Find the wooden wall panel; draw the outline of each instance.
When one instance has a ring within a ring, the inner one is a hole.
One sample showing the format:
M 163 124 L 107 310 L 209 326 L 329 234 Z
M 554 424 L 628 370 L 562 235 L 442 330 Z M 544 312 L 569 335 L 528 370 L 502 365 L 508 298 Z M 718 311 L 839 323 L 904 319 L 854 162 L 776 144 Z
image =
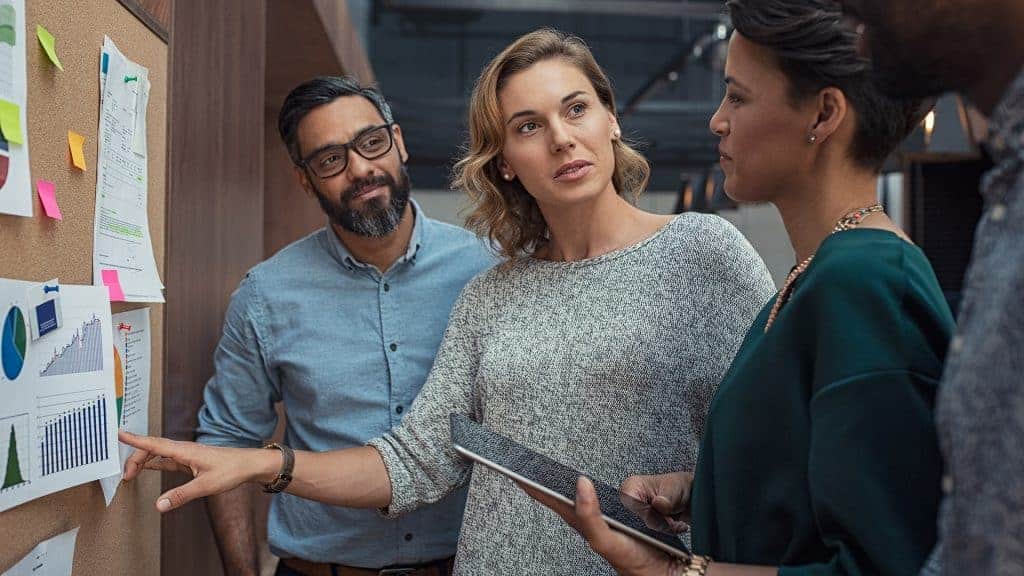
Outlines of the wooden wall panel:
M 213 371 L 212 360 L 229 298 L 247 269 L 259 262 L 263 255 L 263 198 L 264 86 L 266 22 L 264 0 L 222 0 L 217 2 L 175 1 L 171 41 L 171 81 L 169 185 L 167 303 L 164 434 L 176 439 L 192 439 L 203 387 Z M 163 517 L 162 574 L 219 574 L 221 569 L 211 529 L 202 503 L 194 503 Z M 165 490 L 186 480 L 178 475 L 164 474 Z
M 347 4 L 344 0 L 267 0 L 267 39 L 265 167 L 265 219 L 264 254 L 268 256 L 295 240 L 324 225 L 327 220 L 315 199 L 306 196 L 296 182 L 291 163 L 277 133 L 277 119 L 283 100 L 295 86 L 317 75 L 352 75 L 369 84 L 374 81 L 373 71 L 348 15 Z
M 121 0 L 119 1 L 154 33 L 166 43 L 169 39 L 169 33 L 174 0 Z

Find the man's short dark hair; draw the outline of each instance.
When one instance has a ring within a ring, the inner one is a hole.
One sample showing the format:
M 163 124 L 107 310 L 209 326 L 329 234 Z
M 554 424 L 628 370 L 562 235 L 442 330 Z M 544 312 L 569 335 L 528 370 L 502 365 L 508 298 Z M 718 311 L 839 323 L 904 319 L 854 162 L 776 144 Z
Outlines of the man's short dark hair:
M 726 4 L 735 30 L 748 40 L 770 49 L 775 55 L 780 68 L 790 83 L 790 97 L 795 104 L 831 85 L 840 89 L 857 113 L 857 125 L 850 153 L 856 164 L 879 171 L 885 160 L 921 119 L 921 101 L 887 97 L 879 91 L 871 77 L 870 61 L 857 52 L 857 33 L 844 21 L 840 3 L 835 0 L 728 0 Z
M 376 88 L 362 85 L 354 78 L 346 77 L 322 76 L 314 78 L 294 88 L 284 100 L 279 116 L 278 125 L 279 134 L 294 164 L 301 165 L 302 160 L 297 135 L 298 124 L 311 110 L 345 96 L 361 96 L 373 104 L 386 124 L 394 123 L 392 111 L 382 93 Z

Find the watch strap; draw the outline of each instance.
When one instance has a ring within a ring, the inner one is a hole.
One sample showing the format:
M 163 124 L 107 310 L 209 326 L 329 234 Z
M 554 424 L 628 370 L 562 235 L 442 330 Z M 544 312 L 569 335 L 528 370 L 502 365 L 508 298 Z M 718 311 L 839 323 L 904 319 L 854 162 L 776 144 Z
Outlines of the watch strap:
M 264 484 L 263 491 L 267 493 L 279 493 L 286 489 L 292 479 L 292 472 L 294 467 L 295 457 L 292 449 L 277 443 L 271 443 L 264 446 L 265 449 L 278 449 L 282 454 L 283 458 L 281 470 L 275 479 L 268 484 Z

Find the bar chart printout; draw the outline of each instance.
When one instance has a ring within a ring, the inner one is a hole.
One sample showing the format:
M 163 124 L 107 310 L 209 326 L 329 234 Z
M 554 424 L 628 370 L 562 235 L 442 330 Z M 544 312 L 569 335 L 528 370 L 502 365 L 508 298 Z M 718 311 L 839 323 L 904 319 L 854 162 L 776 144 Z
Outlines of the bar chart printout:
M 37 436 L 40 442 L 39 460 L 41 476 L 46 476 L 106 460 L 109 456 L 107 437 L 108 431 L 106 394 L 101 390 L 94 390 L 39 397 L 38 415 Z
M 108 288 L 65 284 L 60 286 L 63 325 L 35 340 L 28 337 L 29 290 L 39 287 L 37 283 L 0 278 L 0 318 L 2 358 L 0 373 L 0 513 L 28 501 L 68 488 L 116 474 L 120 471 L 117 437 L 118 419 L 116 403 L 114 347 Z

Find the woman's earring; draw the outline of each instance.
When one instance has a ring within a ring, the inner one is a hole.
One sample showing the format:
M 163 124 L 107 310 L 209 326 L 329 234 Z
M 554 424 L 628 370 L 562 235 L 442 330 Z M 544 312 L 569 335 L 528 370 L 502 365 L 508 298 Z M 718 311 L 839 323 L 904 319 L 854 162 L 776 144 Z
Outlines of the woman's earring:
M 816 134 L 811 133 L 808 139 L 808 141 L 811 145 L 812 144 L 816 143 L 817 139 L 817 138 Z
M 503 176 L 505 180 L 510 181 L 514 178 L 513 177 L 512 175 L 508 173 L 504 173 Z
M 615 129 L 613 132 L 613 140 L 617 140 L 621 137 L 621 133 L 619 129 Z

